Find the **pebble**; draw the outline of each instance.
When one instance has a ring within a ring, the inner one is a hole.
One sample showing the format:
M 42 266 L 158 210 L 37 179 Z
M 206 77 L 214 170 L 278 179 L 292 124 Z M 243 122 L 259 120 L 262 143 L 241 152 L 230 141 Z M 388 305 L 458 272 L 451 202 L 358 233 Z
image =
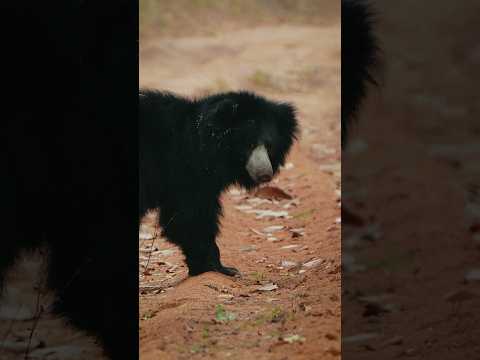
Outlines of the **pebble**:
M 470 281 L 479 281 L 480 279 L 480 269 L 476 268 L 478 269 L 469 269 L 465 275 L 465 280 Z

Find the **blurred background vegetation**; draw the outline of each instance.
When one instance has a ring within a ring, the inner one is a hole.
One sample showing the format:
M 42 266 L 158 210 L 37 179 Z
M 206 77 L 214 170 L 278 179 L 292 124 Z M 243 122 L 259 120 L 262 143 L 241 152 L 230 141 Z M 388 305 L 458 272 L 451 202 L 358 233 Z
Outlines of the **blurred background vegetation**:
M 213 35 L 220 32 L 236 29 L 243 27 L 284 23 L 294 24 L 296 23 L 318 25 L 327 24 L 337 18 L 340 1 L 326 0 L 140 0 L 140 37 L 144 38 L 150 35 L 161 36 L 186 36 L 194 34 L 205 35 Z

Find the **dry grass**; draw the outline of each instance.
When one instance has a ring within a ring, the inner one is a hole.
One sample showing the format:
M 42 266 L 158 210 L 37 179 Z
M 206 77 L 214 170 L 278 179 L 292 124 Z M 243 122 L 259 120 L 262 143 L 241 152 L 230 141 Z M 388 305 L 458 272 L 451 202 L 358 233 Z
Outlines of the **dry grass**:
M 268 88 L 272 89 L 276 88 L 276 84 L 272 75 L 262 70 L 256 70 L 248 79 L 252 86 L 263 88 Z
M 221 78 L 217 78 L 210 86 L 203 88 L 195 92 L 195 95 L 199 97 L 207 96 L 216 93 L 223 92 L 227 92 L 231 90 L 232 90 L 232 88 L 225 79 Z
M 338 21 L 338 16 L 340 3 L 329 0 L 178 0 L 174 1 L 160 0 L 140 0 L 140 36 L 144 38 L 152 34 L 183 36 L 195 34 L 212 35 L 226 30 L 262 24 L 265 25 L 282 22 L 320 25 Z

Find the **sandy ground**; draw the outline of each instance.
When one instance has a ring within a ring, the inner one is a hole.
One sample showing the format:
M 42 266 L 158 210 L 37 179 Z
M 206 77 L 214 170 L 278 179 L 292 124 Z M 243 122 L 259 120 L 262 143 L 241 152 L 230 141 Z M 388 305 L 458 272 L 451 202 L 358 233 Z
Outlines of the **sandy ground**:
M 479 243 L 480 206 L 479 136 L 480 132 L 478 90 L 480 43 L 477 36 L 480 10 L 478 2 L 408 1 L 397 3 L 376 1 L 379 21 L 378 30 L 383 49 L 385 65 L 381 90 L 372 92 L 362 114 L 349 151 L 342 157 L 342 197 L 344 204 L 367 221 L 365 226 L 357 227 L 342 223 L 342 263 L 345 268 L 342 280 L 342 330 L 344 335 L 342 353 L 344 359 L 389 359 L 405 357 L 415 359 L 479 359 L 480 262 Z
M 291 199 L 274 200 L 270 193 L 248 194 L 233 188 L 223 196 L 224 215 L 222 232 L 218 240 L 224 263 L 239 268 L 244 278 L 234 279 L 210 272 L 194 278 L 186 278 L 186 271 L 180 251 L 157 236 L 159 232 L 154 226 L 154 214 L 145 218 L 140 235 L 140 359 L 176 359 L 199 358 L 234 359 L 334 359 L 340 356 L 340 321 L 341 299 L 339 197 L 340 165 L 339 123 L 340 107 L 340 28 L 338 23 L 322 26 L 282 25 L 241 29 L 212 36 L 197 36 L 150 38 L 141 43 L 140 70 L 140 86 L 165 89 L 191 97 L 231 89 L 249 89 L 271 98 L 293 102 L 299 108 L 299 120 L 303 129 L 301 141 L 295 145 L 286 167 L 271 185 L 287 193 Z M 261 210 L 271 210 L 270 216 Z
M 63 360 L 104 359 L 103 351 L 96 343 L 95 339 L 74 327 L 69 325 L 65 319 L 51 313 L 50 309 L 55 297 L 54 293 L 46 289 L 45 284 L 46 248 L 33 252 L 25 252 L 19 259 L 16 265 L 10 269 L 5 280 L 4 293 L 0 303 L 0 359 L 5 360 L 28 359 Z

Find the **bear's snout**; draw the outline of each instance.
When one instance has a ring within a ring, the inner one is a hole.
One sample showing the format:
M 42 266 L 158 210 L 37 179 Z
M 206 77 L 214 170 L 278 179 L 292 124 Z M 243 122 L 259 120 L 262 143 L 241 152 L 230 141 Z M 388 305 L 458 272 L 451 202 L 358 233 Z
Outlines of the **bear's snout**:
M 251 153 L 246 165 L 246 169 L 252 179 L 257 183 L 262 183 L 267 182 L 271 180 L 273 176 L 273 171 L 271 163 L 269 158 L 268 153 L 264 145 L 259 145 Z

